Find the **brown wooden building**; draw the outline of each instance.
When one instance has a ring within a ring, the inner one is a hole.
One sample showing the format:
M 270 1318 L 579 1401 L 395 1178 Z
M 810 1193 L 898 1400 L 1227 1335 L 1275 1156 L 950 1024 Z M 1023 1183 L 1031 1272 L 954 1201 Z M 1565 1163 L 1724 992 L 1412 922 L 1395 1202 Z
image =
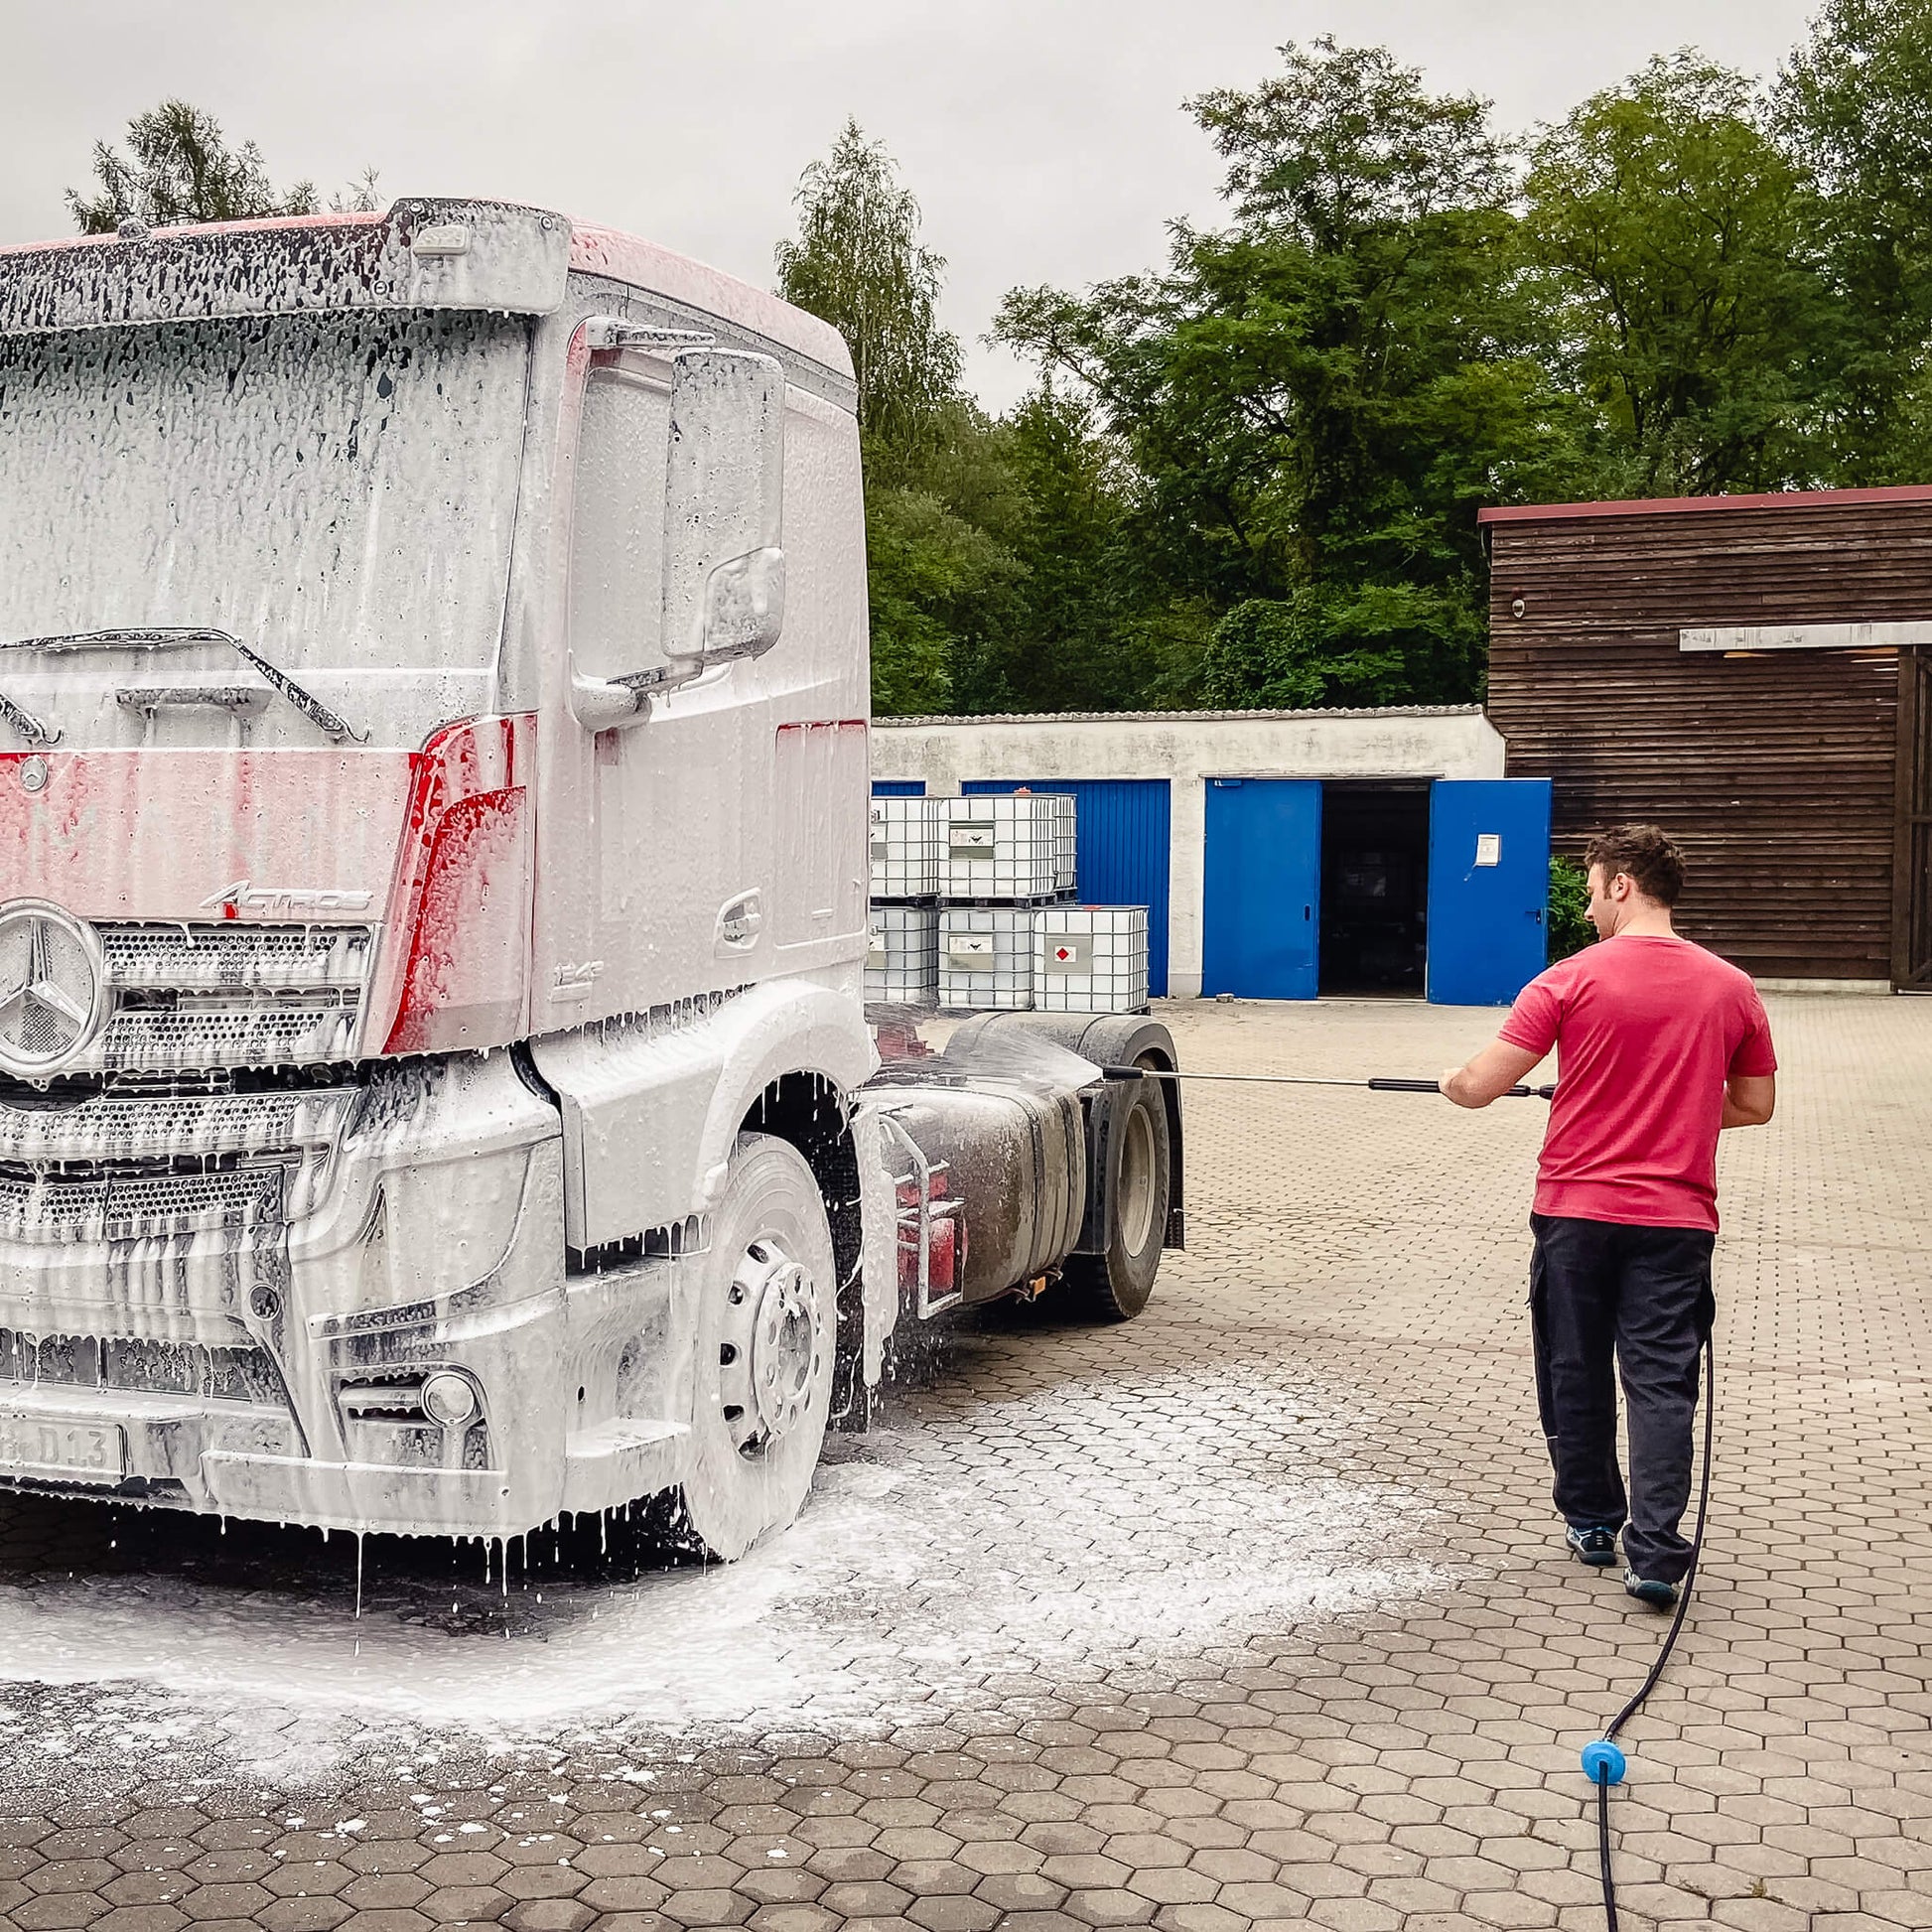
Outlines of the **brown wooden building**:
M 1557 849 L 1574 852 L 1599 826 L 1638 819 L 1661 823 L 1687 847 L 1693 870 L 1679 917 L 1682 928 L 1761 978 L 1881 980 L 1932 991 L 1932 485 L 1895 488 L 1506 508 L 1481 512 L 1493 564 L 1488 715 L 1507 740 L 1510 775 L 1552 778 Z

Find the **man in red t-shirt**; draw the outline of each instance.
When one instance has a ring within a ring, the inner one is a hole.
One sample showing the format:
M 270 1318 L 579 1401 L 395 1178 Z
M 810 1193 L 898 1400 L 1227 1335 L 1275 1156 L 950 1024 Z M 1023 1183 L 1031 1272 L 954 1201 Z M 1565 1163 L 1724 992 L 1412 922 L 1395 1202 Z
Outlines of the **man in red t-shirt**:
M 1589 917 L 1599 941 L 1550 968 L 1524 988 L 1495 1041 L 1441 1081 L 1443 1093 L 1464 1108 L 1488 1106 L 1556 1047 L 1560 1069 L 1534 1194 L 1531 1305 L 1539 1403 L 1570 1549 L 1587 1565 L 1613 1564 L 1621 1529 L 1627 1591 L 1663 1609 L 1674 1604 L 1692 1553 L 1678 1527 L 1689 1497 L 1701 1350 L 1715 1316 L 1710 1266 L 1717 1229 L 1716 1151 L 1721 1129 L 1766 1123 L 1773 1115 L 1775 1059 L 1766 1016 L 1749 976 L 1675 933 L 1671 912 L 1685 878 L 1683 854 L 1658 827 L 1634 825 L 1607 832 L 1588 844 Z M 1622 1375 L 1631 1477 L 1627 1496 L 1617 1459 L 1614 1363 Z

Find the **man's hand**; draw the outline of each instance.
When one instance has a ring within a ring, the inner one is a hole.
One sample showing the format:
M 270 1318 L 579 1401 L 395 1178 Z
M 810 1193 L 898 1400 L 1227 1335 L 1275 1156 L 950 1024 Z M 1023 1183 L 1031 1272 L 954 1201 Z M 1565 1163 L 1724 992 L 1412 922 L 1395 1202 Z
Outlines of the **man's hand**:
M 1486 1106 L 1518 1084 L 1545 1056 L 1497 1039 L 1481 1050 L 1464 1066 L 1446 1072 L 1439 1082 L 1440 1090 L 1456 1105 L 1475 1110 Z

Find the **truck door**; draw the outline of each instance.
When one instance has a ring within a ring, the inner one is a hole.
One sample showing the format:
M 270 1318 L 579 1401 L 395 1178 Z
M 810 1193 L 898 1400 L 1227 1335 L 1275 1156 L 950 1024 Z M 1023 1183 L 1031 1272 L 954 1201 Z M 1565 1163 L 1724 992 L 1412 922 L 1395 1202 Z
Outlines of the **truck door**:
M 1427 997 L 1433 1004 L 1507 1005 L 1547 964 L 1547 920 L 1551 828 L 1551 782 L 1546 779 L 1443 780 L 1432 787 L 1427 934 Z
M 572 715 L 569 676 L 607 679 L 635 674 L 662 662 L 661 615 L 671 371 L 667 353 L 629 347 L 584 353 L 570 491 L 569 583 L 565 645 L 546 670 L 532 1031 L 542 1034 L 722 989 L 753 977 L 722 942 L 730 930 L 756 944 L 768 855 L 761 789 L 735 780 L 734 773 L 758 775 L 770 758 L 741 695 L 738 666 L 724 665 L 654 702 L 648 721 L 593 732 Z

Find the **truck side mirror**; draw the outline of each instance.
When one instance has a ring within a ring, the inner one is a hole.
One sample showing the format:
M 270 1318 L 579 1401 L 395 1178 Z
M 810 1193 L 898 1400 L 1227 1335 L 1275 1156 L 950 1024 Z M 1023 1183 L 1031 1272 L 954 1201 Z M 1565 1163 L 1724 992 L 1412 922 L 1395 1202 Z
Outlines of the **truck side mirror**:
M 778 641 L 784 615 L 785 561 L 781 545 L 785 380 L 780 363 L 762 354 L 693 347 L 673 357 L 663 573 L 663 646 L 675 679 L 733 658 L 760 655 Z
M 580 327 L 585 345 L 594 352 L 618 351 L 613 365 L 594 368 L 586 384 L 572 535 L 569 704 L 588 731 L 627 728 L 648 720 L 651 693 L 676 689 L 716 663 L 762 652 L 776 642 L 782 623 L 785 582 L 781 537 L 784 376 L 770 357 L 712 348 L 707 337 L 596 317 Z M 669 378 L 622 362 L 623 350 L 669 363 Z

